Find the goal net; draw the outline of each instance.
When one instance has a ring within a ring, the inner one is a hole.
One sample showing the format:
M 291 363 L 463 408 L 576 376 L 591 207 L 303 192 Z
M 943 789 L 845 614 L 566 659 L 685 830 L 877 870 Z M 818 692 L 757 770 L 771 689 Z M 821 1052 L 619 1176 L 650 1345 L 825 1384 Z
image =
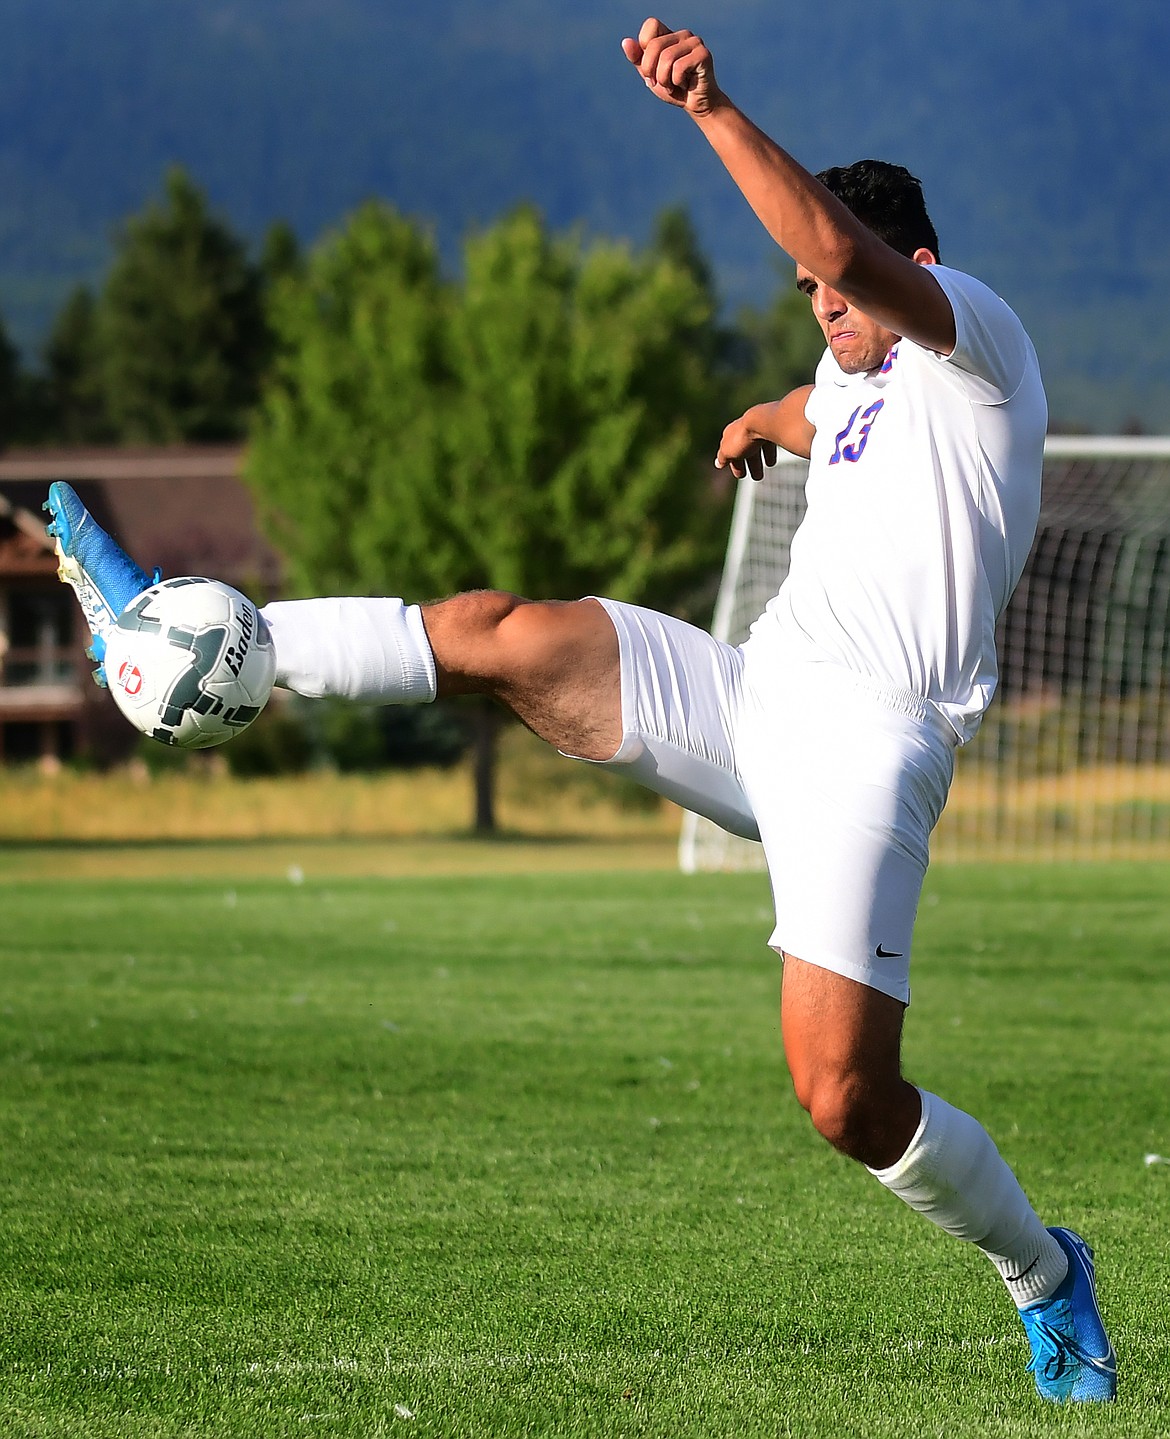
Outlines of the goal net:
M 1043 500 L 1038 532 L 1022 578 L 999 627 L 1000 688 L 975 740 L 958 751 L 954 784 L 931 848 L 936 860 L 1165 857 L 1170 855 L 1170 438 L 1050 437 L 1046 445 Z M 790 540 L 803 512 L 805 463 L 785 459 L 759 482 L 741 481 L 713 628 L 716 636 L 738 644 L 787 572 Z M 685 870 L 763 868 L 761 849 L 687 813 L 680 843 L 680 867 Z

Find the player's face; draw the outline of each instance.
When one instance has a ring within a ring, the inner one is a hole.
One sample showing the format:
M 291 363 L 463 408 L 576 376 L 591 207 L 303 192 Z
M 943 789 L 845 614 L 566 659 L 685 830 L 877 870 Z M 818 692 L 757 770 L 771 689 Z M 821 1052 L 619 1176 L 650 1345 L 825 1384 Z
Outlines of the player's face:
M 852 307 L 844 297 L 801 266 L 797 266 L 797 288 L 809 297 L 813 312 L 824 334 L 826 342 L 842 370 L 850 375 L 880 368 L 891 348 L 900 337 Z

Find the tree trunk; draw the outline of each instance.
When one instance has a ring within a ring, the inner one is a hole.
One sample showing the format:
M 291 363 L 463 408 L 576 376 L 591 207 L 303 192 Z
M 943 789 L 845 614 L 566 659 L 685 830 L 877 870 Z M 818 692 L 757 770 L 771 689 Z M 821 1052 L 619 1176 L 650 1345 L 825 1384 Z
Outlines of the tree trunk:
M 490 835 L 496 833 L 495 806 L 495 786 L 497 741 L 500 719 L 497 709 L 491 700 L 481 697 L 475 702 L 473 724 L 473 762 L 475 801 L 475 816 L 474 827 L 476 835 Z

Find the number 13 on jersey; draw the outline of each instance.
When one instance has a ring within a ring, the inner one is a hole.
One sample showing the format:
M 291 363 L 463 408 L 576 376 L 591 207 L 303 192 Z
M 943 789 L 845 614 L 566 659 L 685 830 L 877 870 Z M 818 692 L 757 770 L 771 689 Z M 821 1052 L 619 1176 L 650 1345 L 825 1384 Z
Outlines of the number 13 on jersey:
M 849 463 L 856 463 L 861 457 L 867 443 L 870 431 L 885 402 L 883 398 L 864 409 L 857 407 L 842 430 L 837 434 L 834 452 L 829 461 L 830 465 L 838 464 L 843 460 Z

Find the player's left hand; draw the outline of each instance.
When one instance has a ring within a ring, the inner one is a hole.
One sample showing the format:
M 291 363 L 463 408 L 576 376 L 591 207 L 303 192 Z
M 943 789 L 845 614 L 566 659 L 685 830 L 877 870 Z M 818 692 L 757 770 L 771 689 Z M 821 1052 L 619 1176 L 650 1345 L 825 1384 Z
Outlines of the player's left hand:
M 761 432 L 753 422 L 761 412 L 769 412 L 775 407 L 771 405 L 754 406 L 742 416 L 725 427 L 715 462 L 716 468 L 728 467 L 737 479 L 742 479 L 747 472 L 755 480 L 761 480 L 765 470 L 778 462 L 778 446 L 774 440 Z
M 696 118 L 709 114 L 724 97 L 717 84 L 712 56 L 702 39 L 688 30 L 672 31 L 662 22 L 649 17 L 643 24 L 636 39 L 626 38 L 622 41 L 623 52 L 641 74 L 648 88 L 660 99 L 685 110 Z

